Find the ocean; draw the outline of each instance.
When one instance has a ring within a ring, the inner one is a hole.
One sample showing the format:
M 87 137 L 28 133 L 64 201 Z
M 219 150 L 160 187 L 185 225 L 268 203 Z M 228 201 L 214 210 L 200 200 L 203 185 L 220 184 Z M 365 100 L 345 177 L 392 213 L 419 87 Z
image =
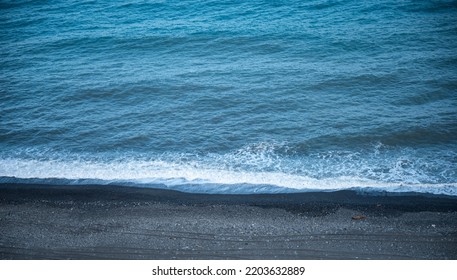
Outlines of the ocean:
M 144 0 L 94 1 L 10 1 L 0 0 L 0 183 L 21 183 L 71 185 L 93 184 L 164 188 L 194 193 L 278 193 L 353 189 L 362 191 L 411 192 L 457 195 L 457 1 L 340 0 L 236 1 L 148 1 Z

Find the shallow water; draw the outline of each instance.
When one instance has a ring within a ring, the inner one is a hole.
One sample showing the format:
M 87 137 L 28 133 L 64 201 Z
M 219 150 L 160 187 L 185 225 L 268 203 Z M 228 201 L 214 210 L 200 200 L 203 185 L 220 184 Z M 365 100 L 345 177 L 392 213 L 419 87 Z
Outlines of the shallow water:
M 319 1 L 1 1 L 0 6 L 0 181 L 64 182 L 72 184 L 91 181 L 103 184 L 116 182 L 131 185 L 167 187 L 193 192 L 269 192 L 319 190 L 354 188 L 457 194 L 457 1 Z

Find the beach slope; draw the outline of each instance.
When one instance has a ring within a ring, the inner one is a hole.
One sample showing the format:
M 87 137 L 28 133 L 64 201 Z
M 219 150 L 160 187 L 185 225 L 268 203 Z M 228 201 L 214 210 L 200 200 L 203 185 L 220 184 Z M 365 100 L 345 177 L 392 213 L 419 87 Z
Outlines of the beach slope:
M 366 194 L 349 191 L 285 194 L 245 195 L 222 195 L 190 194 L 167 190 L 113 186 L 63 186 L 12 184 L 0 184 L 0 259 L 7 259 L 457 259 L 457 198 L 413 193 L 399 195 L 390 193 Z

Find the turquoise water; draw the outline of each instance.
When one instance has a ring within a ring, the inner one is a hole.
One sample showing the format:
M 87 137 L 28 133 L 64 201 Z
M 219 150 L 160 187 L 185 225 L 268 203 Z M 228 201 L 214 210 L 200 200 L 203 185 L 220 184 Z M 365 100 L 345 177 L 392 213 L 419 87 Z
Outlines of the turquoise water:
M 357 188 L 392 191 L 416 191 L 457 195 L 457 1 L 107 1 L 0 1 L 0 182 L 93 183 L 159 187 L 195 192 L 238 193 L 279 192 Z

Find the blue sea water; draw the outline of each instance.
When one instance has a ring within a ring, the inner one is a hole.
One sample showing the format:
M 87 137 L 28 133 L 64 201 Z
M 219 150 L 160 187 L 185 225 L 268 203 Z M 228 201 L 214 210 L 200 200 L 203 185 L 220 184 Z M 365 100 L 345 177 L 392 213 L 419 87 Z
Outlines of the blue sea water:
M 25 182 L 67 184 L 99 183 L 168 188 L 192 192 L 229 193 L 290 192 L 294 191 L 355 189 L 401 192 L 413 191 L 442 194 L 457 195 L 457 1 L 340 0 L 238 1 L 145 0 L 49 1 L 0 1 L 0 182 Z

